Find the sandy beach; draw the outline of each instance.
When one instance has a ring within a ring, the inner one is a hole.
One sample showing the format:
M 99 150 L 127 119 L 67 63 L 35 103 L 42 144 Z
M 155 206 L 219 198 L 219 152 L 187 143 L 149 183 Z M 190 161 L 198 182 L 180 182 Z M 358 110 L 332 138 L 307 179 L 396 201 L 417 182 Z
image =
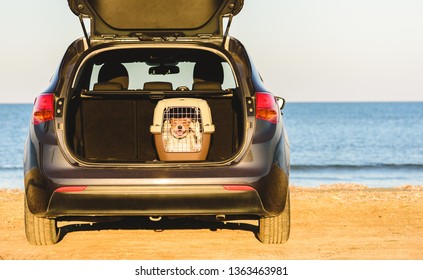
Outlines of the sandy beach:
M 206 223 L 189 220 L 173 221 L 167 224 L 158 224 L 137 220 L 91 224 L 65 225 L 63 229 L 65 233 L 63 239 L 57 245 L 46 247 L 33 246 L 28 244 L 25 237 L 23 219 L 23 190 L 0 189 L 0 209 L 2 216 L 0 220 L 0 260 L 74 260 L 78 259 L 109 260 L 231 260 L 248 259 L 331 260 L 423 260 L 423 186 L 405 186 L 383 189 L 376 189 L 354 184 L 336 184 L 334 185 L 323 185 L 317 188 L 291 187 L 292 213 L 291 239 L 284 245 L 263 245 L 254 236 L 255 225 L 241 221 L 237 223 Z

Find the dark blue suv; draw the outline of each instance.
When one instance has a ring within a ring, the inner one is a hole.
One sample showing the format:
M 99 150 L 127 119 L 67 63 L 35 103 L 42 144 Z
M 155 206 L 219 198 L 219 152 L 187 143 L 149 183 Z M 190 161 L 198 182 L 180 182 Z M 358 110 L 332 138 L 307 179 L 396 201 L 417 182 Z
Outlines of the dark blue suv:
M 48 88 L 36 98 L 24 156 L 25 186 L 25 228 L 28 241 L 32 244 L 42 245 L 57 243 L 61 237 L 58 221 L 101 220 L 105 218 L 143 216 L 155 221 L 163 217 L 191 217 L 227 221 L 244 219 L 258 221 L 257 238 L 264 243 L 283 243 L 288 240 L 290 227 L 289 170 L 290 166 L 288 138 L 285 131 L 281 111 L 285 100 L 267 91 L 242 43 L 227 34 L 233 17 L 242 10 L 243 0 L 121 1 L 68 0 L 70 9 L 79 17 L 85 36 L 72 43 L 67 50 Z M 223 18 L 228 21 L 224 29 Z

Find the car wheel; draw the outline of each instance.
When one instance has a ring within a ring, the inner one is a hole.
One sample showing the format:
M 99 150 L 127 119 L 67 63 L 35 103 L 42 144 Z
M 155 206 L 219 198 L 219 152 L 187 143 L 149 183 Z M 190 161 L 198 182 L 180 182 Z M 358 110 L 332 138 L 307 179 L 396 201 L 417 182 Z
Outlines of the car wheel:
M 289 191 L 286 197 L 286 203 L 283 211 L 279 215 L 271 217 L 263 217 L 259 219 L 258 239 L 263 243 L 268 244 L 282 244 L 288 241 L 290 233 L 290 196 Z
M 57 243 L 59 239 L 59 234 L 60 234 L 59 230 L 57 226 L 57 221 L 54 219 L 41 218 L 31 213 L 28 207 L 27 203 L 25 198 L 24 207 L 25 231 L 28 242 L 34 245 L 51 245 Z

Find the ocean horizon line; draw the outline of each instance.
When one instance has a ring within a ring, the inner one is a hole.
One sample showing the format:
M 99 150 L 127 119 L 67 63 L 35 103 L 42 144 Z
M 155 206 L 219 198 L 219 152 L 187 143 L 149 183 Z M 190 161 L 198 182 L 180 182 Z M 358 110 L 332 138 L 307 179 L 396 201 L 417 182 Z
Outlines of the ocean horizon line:
M 327 169 L 350 169 L 354 170 L 359 169 L 397 169 L 401 168 L 410 169 L 418 169 L 423 168 L 423 164 L 415 163 L 404 163 L 400 164 L 392 163 L 371 163 L 367 164 L 326 164 L 328 165 L 322 164 L 291 164 L 291 169 L 298 170 L 304 170 Z
M 376 104 L 385 103 L 423 103 L 423 100 L 399 100 L 393 101 L 385 100 L 368 100 L 370 101 L 362 100 L 326 100 L 322 101 L 318 100 L 292 100 L 286 99 L 287 104 L 288 103 L 298 103 L 305 104 L 309 103 L 316 104 L 325 104 L 348 103 L 378 103 Z M 33 101 L 29 102 L 17 102 L 11 101 L 13 102 L 5 101 L 0 101 L 0 105 L 33 105 Z M 36 95 L 34 98 L 35 99 Z
M 423 169 L 423 164 L 415 163 L 405 163 L 401 164 L 389 163 L 373 163 L 375 164 L 369 163 L 371 164 L 326 164 L 328 165 L 322 164 L 291 164 L 291 170 L 314 170 L 319 169 L 317 170 L 330 169 L 349 169 L 353 170 L 360 169 L 397 169 L 401 168 L 408 169 Z M 7 165 L 5 166 L 0 166 L 0 170 L 22 170 L 23 166 L 16 165 L 16 166 Z

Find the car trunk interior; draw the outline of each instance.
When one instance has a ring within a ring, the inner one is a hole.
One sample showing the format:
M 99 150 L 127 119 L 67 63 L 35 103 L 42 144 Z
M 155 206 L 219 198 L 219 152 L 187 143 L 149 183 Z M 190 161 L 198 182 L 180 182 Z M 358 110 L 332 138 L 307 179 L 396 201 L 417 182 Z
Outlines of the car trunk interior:
M 163 90 L 159 88 L 139 89 L 114 88 L 114 83 L 110 83 L 113 88 L 90 86 L 91 73 L 94 65 L 104 63 L 104 57 L 97 56 L 86 68 L 69 99 L 66 111 L 66 123 L 65 130 L 68 147 L 74 155 L 81 160 L 96 163 L 120 163 L 125 162 L 142 163 L 160 162 L 164 160 L 158 157 L 157 145 L 150 130 L 152 125 L 155 109 L 160 100 L 164 100 L 172 98 L 194 98 L 206 101 L 210 110 L 212 122 L 214 127 L 205 161 L 216 162 L 230 159 L 238 150 L 242 143 L 244 135 L 244 118 L 243 107 L 239 91 L 236 87 L 223 89 L 205 86 L 200 87 L 200 89 L 175 89 L 171 88 Z M 134 60 L 134 54 L 119 59 L 123 60 Z M 163 66 L 155 62 L 148 65 Z M 183 156 L 177 161 L 185 161 Z M 189 60 L 184 57 L 179 60 Z M 143 60 L 139 56 L 137 60 Z

